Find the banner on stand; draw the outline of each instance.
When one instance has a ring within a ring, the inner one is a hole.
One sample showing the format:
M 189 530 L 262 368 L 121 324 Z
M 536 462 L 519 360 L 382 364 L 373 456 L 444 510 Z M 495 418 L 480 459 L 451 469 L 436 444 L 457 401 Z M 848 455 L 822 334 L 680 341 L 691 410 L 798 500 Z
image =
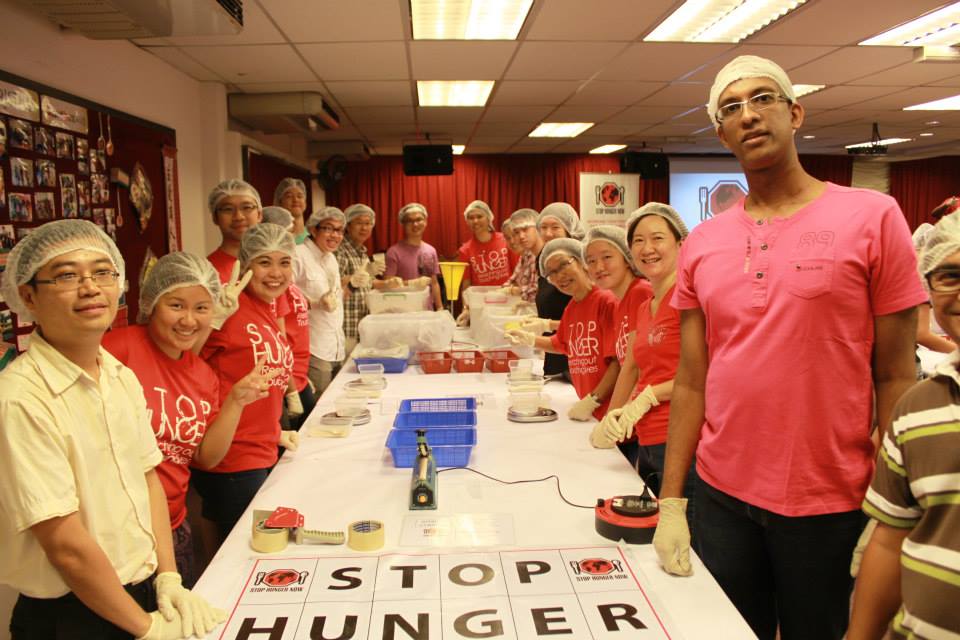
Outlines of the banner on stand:
M 629 214 L 639 207 L 639 195 L 640 179 L 639 174 L 583 173 L 579 174 L 580 188 L 580 216 L 585 228 L 605 224 L 624 227 Z

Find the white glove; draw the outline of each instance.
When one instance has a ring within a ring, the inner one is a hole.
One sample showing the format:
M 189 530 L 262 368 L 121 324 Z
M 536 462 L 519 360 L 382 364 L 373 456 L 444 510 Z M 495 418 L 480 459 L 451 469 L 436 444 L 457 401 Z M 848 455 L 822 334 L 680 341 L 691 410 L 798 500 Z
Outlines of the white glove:
M 537 317 L 526 317 L 518 321 L 521 329 L 532 332 L 537 335 L 541 335 L 551 330 L 551 325 L 550 320 Z
M 864 553 L 864 552 L 877 526 L 877 520 L 870 518 L 858 540 L 853 553 L 850 568 L 850 573 L 853 578 L 857 578 Z
M 497 290 L 500 293 L 510 296 L 515 296 L 520 295 L 520 288 L 516 286 L 504 286 Z
M 686 516 L 687 498 L 664 498 L 659 501 L 659 519 L 653 540 L 653 545 L 663 568 L 667 573 L 679 576 L 689 576 L 693 573 L 690 561 L 690 534 Z
M 176 614 L 173 620 L 167 621 L 159 611 L 154 611 L 149 614 L 151 621 L 151 625 L 145 634 L 135 639 L 138 640 L 179 640 L 185 637 L 180 616 Z
M 349 284 L 356 289 L 365 289 L 370 287 L 372 282 L 371 276 L 364 270 L 357 270 L 349 278 Z
M 535 346 L 535 341 L 537 336 L 533 333 L 519 329 L 509 329 L 504 332 L 505 338 L 512 344 L 516 345 Z
M 298 393 L 296 390 L 290 390 L 285 396 L 285 402 L 288 414 L 290 417 L 295 418 L 300 416 L 304 413 L 304 409 Z
M 239 273 L 240 267 L 239 260 L 233 266 L 229 282 L 222 284 L 220 295 L 214 306 L 213 316 L 211 322 L 212 329 L 220 330 L 223 325 L 239 308 L 239 296 L 252 277 L 252 271 L 247 270 L 241 278 Z
M 421 288 L 429 286 L 432 282 L 432 278 L 428 276 L 422 276 L 417 278 L 411 279 L 406 281 L 406 286 L 413 288 Z
M 609 412 L 601 422 L 597 423 L 593 428 L 590 435 L 590 443 L 594 448 L 603 449 L 614 448 L 616 441 L 607 435 Z M 616 424 L 616 418 L 612 421 Z
M 299 431 L 282 430 L 280 435 L 279 446 L 283 447 L 289 451 L 294 452 L 298 449 L 299 443 Z
M 385 279 L 384 282 L 387 289 L 399 288 L 404 286 L 404 282 L 403 279 L 397 276 L 393 276 Z
M 338 297 L 334 291 L 329 291 L 329 292 L 320 297 L 320 304 L 325 311 L 330 312 L 335 312 L 339 305 L 339 301 Z
M 633 433 L 634 425 L 654 406 L 658 406 L 659 402 L 656 398 L 651 386 L 647 385 L 639 395 L 620 409 L 618 421 L 621 435 L 620 440 L 624 440 L 630 438 Z
M 369 261 L 364 264 L 364 270 L 372 277 L 376 277 L 381 275 L 386 271 L 386 266 L 384 263 L 373 261 Z
M 469 309 L 465 309 L 456 317 L 456 325 L 459 327 L 465 327 L 469 325 L 470 314 Z
M 593 415 L 594 410 L 602 405 L 593 395 L 588 393 L 585 397 L 577 401 L 567 412 L 567 417 L 573 420 L 582 421 L 588 421 Z
M 203 598 L 182 586 L 180 574 L 174 572 L 161 572 L 154 581 L 159 612 L 167 622 L 171 622 L 179 615 L 181 622 L 181 637 L 188 638 L 191 634 L 202 639 L 219 624 L 227 619 L 227 612 L 213 607 Z M 151 637 L 150 633 L 157 626 L 155 621 L 146 637 Z

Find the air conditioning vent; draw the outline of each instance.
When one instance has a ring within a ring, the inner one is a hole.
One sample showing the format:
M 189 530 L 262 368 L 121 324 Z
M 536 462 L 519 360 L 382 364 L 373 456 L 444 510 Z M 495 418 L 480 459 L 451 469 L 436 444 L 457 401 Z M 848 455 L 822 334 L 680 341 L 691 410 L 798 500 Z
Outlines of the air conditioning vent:
M 305 134 L 308 139 L 317 137 L 325 131 L 339 128 L 339 117 L 324 100 L 321 94 L 314 92 L 288 92 L 284 93 L 237 94 L 228 94 L 228 110 L 230 117 L 252 129 L 272 134 L 287 134 L 294 133 Z

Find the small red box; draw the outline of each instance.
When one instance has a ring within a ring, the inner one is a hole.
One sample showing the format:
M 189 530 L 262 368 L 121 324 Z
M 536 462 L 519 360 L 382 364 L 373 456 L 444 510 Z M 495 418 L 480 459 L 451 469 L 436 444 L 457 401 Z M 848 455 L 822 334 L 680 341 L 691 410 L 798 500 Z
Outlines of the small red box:
M 450 352 L 419 352 L 418 355 L 422 371 L 426 374 L 450 373 L 453 362 Z
M 519 360 L 517 354 L 509 350 L 495 350 L 482 353 L 486 359 L 486 364 L 489 371 L 496 373 L 505 373 L 509 372 L 509 362 L 513 360 Z
M 482 372 L 484 365 L 484 356 L 480 351 L 455 351 L 451 352 L 454 362 L 454 367 L 456 371 L 461 373 L 468 372 Z

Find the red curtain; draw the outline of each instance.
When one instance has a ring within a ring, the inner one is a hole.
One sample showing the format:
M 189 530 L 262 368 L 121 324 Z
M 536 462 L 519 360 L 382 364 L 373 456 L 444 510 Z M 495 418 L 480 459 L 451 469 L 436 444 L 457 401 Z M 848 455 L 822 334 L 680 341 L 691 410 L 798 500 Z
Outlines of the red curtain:
M 929 217 L 930 212 L 947 197 L 960 193 L 960 156 L 946 156 L 934 158 L 890 163 L 890 193 L 900 204 L 911 230 L 925 222 L 933 222 Z
M 402 158 L 397 156 L 378 157 L 362 162 L 349 164 L 344 180 L 326 193 L 326 203 L 342 208 L 357 202 L 368 204 L 377 212 L 377 221 L 372 239 L 372 249 L 382 251 L 402 237 L 396 213 L 404 204 L 415 201 L 424 205 L 430 213 L 425 240 L 435 246 L 442 257 L 453 258 L 459 245 L 471 236 L 462 218 L 463 207 L 476 198 L 487 202 L 495 213 L 497 225 L 518 208 L 540 209 L 550 202 L 563 201 L 579 208 L 579 172 L 604 172 L 619 173 L 619 156 L 550 154 L 546 155 L 492 155 L 460 156 L 454 157 L 454 173 L 449 176 L 408 177 L 403 174 Z M 668 179 L 640 181 L 640 202 L 668 200 Z
M 827 155 L 800 155 L 801 164 L 808 173 L 817 179 L 828 181 L 841 186 L 852 186 L 852 176 L 853 158 L 849 156 Z

